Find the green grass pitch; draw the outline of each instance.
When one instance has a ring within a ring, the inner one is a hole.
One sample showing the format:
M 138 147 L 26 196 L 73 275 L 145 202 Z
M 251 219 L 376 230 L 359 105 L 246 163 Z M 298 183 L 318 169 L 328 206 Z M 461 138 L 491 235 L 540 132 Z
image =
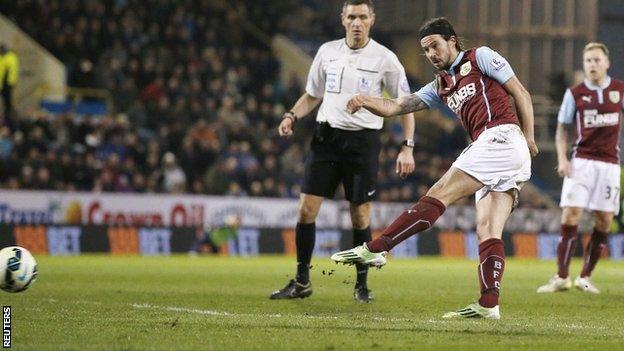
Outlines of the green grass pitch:
M 17 350 L 194 350 L 442 350 L 622 350 L 624 346 L 624 272 L 621 262 L 600 261 L 593 280 L 604 293 L 594 296 L 577 291 L 544 295 L 537 295 L 534 290 L 554 273 L 555 262 L 508 259 L 503 284 L 500 321 L 473 320 L 442 320 L 443 313 L 463 306 L 477 298 L 476 261 L 435 258 L 392 260 L 381 270 L 372 269 L 369 275 L 369 285 L 377 299 L 371 304 L 356 303 L 352 298 L 354 268 L 332 264 L 328 258 L 314 258 L 312 271 L 313 295 L 305 300 L 272 301 L 267 298 L 270 292 L 283 286 L 294 272 L 294 257 L 231 258 L 217 257 L 118 257 L 85 255 L 74 257 L 38 257 L 40 272 L 38 280 L 27 292 L 16 294 L 0 292 L 0 304 L 13 306 L 13 348 Z M 572 273 L 578 273 L 581 262 L 577 260 L 572 263 Z

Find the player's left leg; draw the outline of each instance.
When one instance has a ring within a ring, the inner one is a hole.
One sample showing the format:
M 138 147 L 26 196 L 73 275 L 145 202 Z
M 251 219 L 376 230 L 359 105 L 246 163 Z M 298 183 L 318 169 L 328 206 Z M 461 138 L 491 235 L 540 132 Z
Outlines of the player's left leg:
M 571 206 L 564 206 L 562 210 L 560 236 L 559 242 L 557 246 L 557 264 L 558 270 L 556 274 L 550 278 L 547 283 L 538 287 L 537 293 L 551 293 L 565 291 L 569 290 L 572 286 L 572 281 L 569 275 L 569 268 L 572 256 L 573 256 L 577 245 L 578 235 L 577 229 L 583 213 L 583 207 Z M 588 202 L 583 197 L 585 192 L 583 187 L 573 187 L 569 186 L 573 181 L 568 178 L 564 179 L 564 187 L 562 191 L 562 203 L 568 205 L 574 200 L 578 206 L 581 201 Z M 571 192 L 575 196 L 568 196 Z
M 595 224 L 591 238 L 587 245 L 584 256 L 584 262 L 581 274 L 575 279 L 574 284 L 580 290 L 596 294 L 600 292 L 591 281 L 590 277 L 604 249 L 608 243 L 608 233 L 614 216 L 613 212 L 597 211 L 593 211 L 595 222 Z
M 502 234 L 505 223 L 512 209 L 516 190 L 511 190 L 507 192 L 491 192 L 477 202 L 477 233 L 479 241 L 479 258 L 478 275 L 481 291 L 481 296 L 478 303 L 474 303 L 463 309 L 445 314 L 444 318 L 464 317 L 496 319 L 500 319 L 499 304 L 499 298 L 501 282 L 505 266 L 505 255 Z
M 369 265 L 380 267 L 386 264 L 386 255 L 391 249 L 411 236 L 430 228 L 444 212 L 447 205 L 451 204 L 459 199 L 474 193 L 484 186 L 472 176 L 457 168 L 451 167 L 439 181 L 428 191 L 427 195 L 421 198 L 412 208 L 405 211 L 386 228 L 380 237 L 352 249 L 338 252 L 332 255 L 331 259 L 336 262 L 346 264 L 363 263 Z
M 369 202 L 359 204 L 351 202 L 350 205 L 350 212 L 353 228 L 353 246 L 355 247 L 364 244 L 372 239 L 370 227 L 370 221 L 371 203 Z M 355 263 L 356 275 L 356 283 L 354 291 L 354 300 L 361 302 L 370 302 L 373 298 L 371 293 L 367 286 L 368 266 L 360 263 Z

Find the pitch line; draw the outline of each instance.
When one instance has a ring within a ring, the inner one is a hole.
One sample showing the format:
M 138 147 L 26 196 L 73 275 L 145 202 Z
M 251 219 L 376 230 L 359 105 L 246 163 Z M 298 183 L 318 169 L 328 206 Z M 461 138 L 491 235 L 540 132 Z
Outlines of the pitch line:
M 188 308 L 173 306 L 163 306 L 144 303 L 132 303 L 128 305 L 137 309 L 148 309 L 157 310 L 214 316 L 240 317 L 244 316 L 249 317 L 269 317 L 273 318 L 294 317 L 300 317 L 309 319 L 334 320 L 342 318 L 339 316 L 286 315 L 278 314 L 264 314 L 260 313 L 256 314 L 248 313 L 235 313 L 223 311 L 199 309 L 195 308 Z M 395 322 L 412 322 L 418 324 L 424 322 L 434 324 L 452 324 L 465 319 L 454 320 L 430 319 L 421 321 L 417 319 L 405 318 L 379 317 L 371 317 L 370 319 L 378 321 Z M 576 324 L 564 323 L 556 326 L 569 329 L 586 330 L 607 330 L 604 328 Z M 72 302 L 75 304 L 88 304 L 101 305 L 103 302 L 95 301 L 78 300 Z M 504 323 L 508 326 L 525 327 L 532 327 L 535 325 L 520 323 L 509 323 L 508 321 Z M 52 303 L 57 303 L 58 299 L 48 298 L 43 300 Z
M 195 308 L 188 308 L 173 306 L 166 306 L 154 305 L 146 303 L 139 304 L 137 303 L 133 303 L 129 305 L 134 308 L 141 309 L 163 310 L 164 311 L 179 312 L 193 314 L 216 316 L 241 317 L 241 316 L 252 317 L 266 317 L 277 318 L 290 317 L 288 318 L 296 317 L 300 317 L 308 319 L 316 319 L 335 320 L 341 318 L 338 316 L 331 316 L 295 315 L 271 314 L 266 314 L 258 313 L 260 314 L 244 313 L 235 313 L 223 311 L 199 309 Z M 402 322 L 409 322 L 414 320 L 406 318 L 371 317 L 371 319 L 379 321 Z

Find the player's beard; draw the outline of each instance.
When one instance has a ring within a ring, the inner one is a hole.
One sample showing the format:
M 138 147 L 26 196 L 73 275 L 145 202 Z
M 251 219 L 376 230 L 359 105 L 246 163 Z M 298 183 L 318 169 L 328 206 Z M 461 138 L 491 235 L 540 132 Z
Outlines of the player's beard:
M 452 58 L 451 56 L 452 50 L 451 52 L 450 47 L 447 47 L 448 57 L 446 60 L 440 59 L 439 58 L 438 63 L 443 62 L 445 63 L 443 65 L 439 67 L 434 64 L 435 63 L 430 60 L 430 61 L 438 71 L 445 71 L 450 69 L 452 64 L 456 57 L 456 56 Z
M 441 66 L 437 66 L 432 62 L 431 62 L 438 71 L 445 71 L 451 68 L 451 64 L 450 62 L 446 62 L 445 64 Z M 438 61 L 439 64 L 442 61 Z

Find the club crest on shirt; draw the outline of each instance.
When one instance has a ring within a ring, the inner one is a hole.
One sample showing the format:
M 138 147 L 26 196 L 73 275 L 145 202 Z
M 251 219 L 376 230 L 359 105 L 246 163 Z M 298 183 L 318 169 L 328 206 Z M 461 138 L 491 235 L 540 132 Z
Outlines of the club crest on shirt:
M 471 69 L 471 62 L 467 62 L 463 64 L 460 69 L 460 75 L 465 76 L 469 73 L 470 73 Z
M 366 77 L 362 76 L 360 76 L 358 80 L 358 88 L 359 92 L 362 92 L 367 93 L 371 90 L 372 86 L 372 80 Z
M 610 91 L 609 94 L 609 98 L 611 102 L 615 104 L 619 102 L 621 98 L 620 93 L 619 91 Z

